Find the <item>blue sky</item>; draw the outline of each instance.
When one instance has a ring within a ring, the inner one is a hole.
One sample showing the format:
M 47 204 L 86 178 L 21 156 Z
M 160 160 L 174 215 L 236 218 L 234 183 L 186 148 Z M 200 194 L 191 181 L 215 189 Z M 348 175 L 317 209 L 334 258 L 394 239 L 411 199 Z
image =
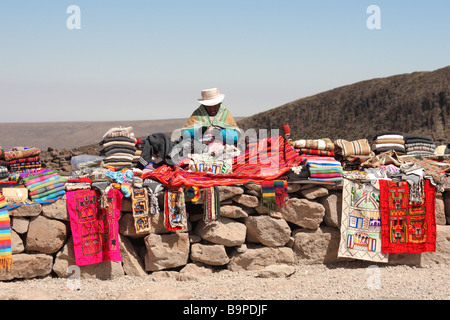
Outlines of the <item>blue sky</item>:
M 196 107 L 202 89 L 217 87 L 226 95 L 224 103 L 235 116 L 249 116 L 297 99 L 363 80 L 417 71 L 431 71 L 450 65 L 450 2 L 446 0 L 423 1 L 403 0 L 390 1 L 336 0 L 301 1 L 235 0 L 187 0 L 144 1 L 56 0 L 24 1 L 1 0 L 0 5 L 0 104 L 2 112 L 1 122 L 144 120 L 188 117 Z M 370 15 L 366 11 L 370 5 L 377 5 L 381 11 L 381 30 L 369 30 L 365 24 Z M 66 20 L 71 16 L 66 11 L 71 4 L 80 7 L 81 30 L 68 30 Z

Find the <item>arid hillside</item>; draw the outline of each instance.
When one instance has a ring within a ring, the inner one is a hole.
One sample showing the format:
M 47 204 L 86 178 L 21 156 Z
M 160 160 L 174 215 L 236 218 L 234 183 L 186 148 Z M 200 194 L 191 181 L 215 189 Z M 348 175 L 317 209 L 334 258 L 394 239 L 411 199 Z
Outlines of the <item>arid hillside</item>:
M 315 139 L 327 137 L 334 140 L 340 138 L 350 140 L 362 138 L 372 139 L 375 134 L 386 131 L 398 131 L 404 134 L 422 134 L 430 136 L 438 143 L 445 143 L 450 142 L 450 66 L 431 72 L 419 72 L 369 80 L 338 88 L 312 96 L 293 101 L 278 107 L 241 120 L 238 124 L 244 129 L 255 128 L 279 128 L 286 123 L 290 125 L 292 136 L 297 139 Z

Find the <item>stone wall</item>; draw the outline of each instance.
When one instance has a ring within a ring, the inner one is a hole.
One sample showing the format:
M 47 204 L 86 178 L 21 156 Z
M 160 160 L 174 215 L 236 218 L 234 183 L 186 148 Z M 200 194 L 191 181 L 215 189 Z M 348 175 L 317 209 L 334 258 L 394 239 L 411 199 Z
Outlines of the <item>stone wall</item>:
M 289 184 L 288 190 L 290 197 L 288 207 L 269 214 L 265 208 L 259 206 L 260 185 L 251 183 L 244 186 L 219 186 L 221 203 L 221 220 L 206 224 L 202 220 L 202 198 L 195 204 L 187 202 L 188 220 L 182 230 L 175 232 L 166 232 L 163 211 L 152 216 L 152 231 L 148 234 L 136 234 L 133 224 L 130 199 L 124 199 L 119 224 L 119 233 L 122 262 L 103 262 L 98 264 L 80 267 L 82 278 L 94 277 L 104 279 L 126 275 L 141 276 L 151 273 L 166 273 L 175 271 L 178 277 L 187 277 L 193 269 L 210 271 L 219 268 L 227 268 L 232 271 L 256 270 L 262 274 L 272 272 L 275 267 L 291 267 L 296 264 L 328 264 L 345 260 L 336 258 L 339 244 L 342 192 L 338 188 L 296 184 Z M 69 267 L 75 264 L 72 239 L 65 198 L 51 204 L 42 205 L 38 204 L 23 206 L 10 211 L 12 235 L 13 267 L 11 272 L 0 273 L 0 280 L 25 279 L 48 276 L 67 278 L 74 273 Z M 404 264 L 420 266 L 432 264 L 450 264 L 450 191 L 436 196 L 437 252 L 418 254 L 390 254 L 389 264 Z M 163 196 L 158 199 L 163 209 Z

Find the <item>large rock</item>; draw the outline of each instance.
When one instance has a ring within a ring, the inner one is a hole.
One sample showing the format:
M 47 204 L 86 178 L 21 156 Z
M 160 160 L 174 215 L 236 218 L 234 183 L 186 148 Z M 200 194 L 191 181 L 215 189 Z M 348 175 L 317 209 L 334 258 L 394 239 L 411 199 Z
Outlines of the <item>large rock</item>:
M 443 197 L 445 210 L 446 221 L 447 225 L 450 225 L 450 191 L 447 191 L 443 193 Z
M 246 226 L 242 223 L 223 217 L 220 217 L 219 220 L 207 223 L 203 221 L 199 221 L 197 226 L 194 232 L 198 235 L 203 239 L 212 243 L 219 244 L 229 247 L 232 246 L 239 246 L 245 242 L 246 234 Z
M 295 255 L 296 264 L 323 264 L 338 262 L 338 256 L 337 258 L 340 238 L 340 232 L 338 229 L 327 227 L 322 227 L 316 230 L 300 229 L 294 231 L 294 244 L 293 248 Z
M 26 239 L 26 251 L 38 251 L 44 253 L 51 254 L 57 252 L 65 243 L 67 235 L 67 228 L 65 224 L 60 221 L 46 218 L 47 217 L 39 216 L 31 219 Z
M 123 213 L 119 220 L 119 233 L 122 235 L 132 238 L 143 238 L 150 234 L 151 231 L 139 233 L 137 233 L 134 225 L 134 221 L 133 214 L 131 213 Z M 156 227 L 154 226 L 152 225 L 152 227 Z
M 18 254 L 24 252 L 25 249 L 24 246 L 23 242 L 19 235 L 13 230 L 11 230 L 11 246 L 12 254 Z
M 41 214 L 42 210 L 42 205 L 37 203 L 33 204 L 27 205 L 23 205 L 17 208 L 10 211 L 8 215 L 15 217 L 35 217 Z
M 320 199 L 319 202 L 324 206 L 325 210 L 325 214 L 323 220 L 327 226 L 331 227 L 340 228 L 341 219 L 342 215 L 342 193 L 338 192 L 330 192 L 330 194 Z
M 189 263 L 181 269 L 179 273 L 175 276 L 176 280 L 181 281 L 198 281 L 200 278 L 205 277 L 211 276 L 213 274 L 213 270 L 209 267 L 204 266 L 199 263 Z
M 289 226 L 285 220 L 281 219 L 277 219 L 266 215 L 260 216 L 251 216 L 245 219 L 245 224 L 247 228 L 247 233 L 246 240 L 249 242 L 253 242 L 260 243 L 267 246 L 275 247 L 280 246 L 284 246 L 289 240 L 291 234 L 291 230 Z
M 309 229 L 317 229 L 320 225 L 323 220 L 325 214 L 325 210 L 324 206 L 319 203 L 311 201 L 305 199 L 291 198 L 287 207 L 282 208 L 278 210 L 279 216 L 285 220 L 290 222 L 301 227 Z
M 303 190 L 300 191 L 300 194 L 309 200 L 313 200 L 317 198 L 323 197 L 329 194 L 328 189 L 327 189 L 323 187 L 313 187 L 315 188 L 310 188 Z
M 436 224 L 439 225 L 446 225 L 446 220 L 445 209 L 444 200 L 442 195 L 436 195 L 435 200 L 435 210 Z
M 236 195 L 243 194 L 244 192 L 243 188 L 235 186 L 218 186 L 219 192 L 219 198 L 221 202 L 226 200 L 230 199 Z
M 155 271 L 178 267 L 184 265 L 188 262 L 190 245 L 188 233 L 176 233 L 172 234 L 167 234 L 163 235 L 151 234 L 144 239 L 147 251 L 145 257 L 145 271 Z
M 227 264 L 229 262 L 229 258 L 223 245 L 205 244 L 196 243 L 191 245 L 191 252 L 190 254 L 191 260 L 203 263 L 209 265 L 218 266 Z
M 14 254 L 12 257 L 12 269 L 8 272 L 0 272 L 0 280 L 23 279 L 29 279 L 39 277 L 43 277 L 48 275 L 52 272 L 53 258 L 51 255 L 43 254 L 20 254 Z
M 251 195 L 245 194 L 241 194 L 233 197 L 232 198 L 233 201 L 249 208 L 255 208 L 259 206 L 259 201 L 258 197 Z
M 119 236 L 120 251 L 121 255 L 123 264 L 123 269 L 126 275 L 133 276 L 144 276 L 148 274 L 144 269 L 144 263 L 138 253 L 129 239 L 124 236 L 120 235 Z
M 79 277 L 85 279 L 93 279 L 91 278 L 106 280 L 125 275 L 124 270 L 120 261 L 104 261 L 99 263 L 90 265 L 80 266 L 79 269 L 80 272 Z M 73 238 L 71 236 L 61 251 L 56 255 L 55 262 L 53 266 L 53 270 L 60 278 L 67 278 L 71 276 L 75 276 L 73 269 L 77 269 L 74 252 Z
M 293 249 L 286 247 L 269 247 L 257 245 L 250 246 L 243 252 L 235 251 L 232 256 L 227 266 L 228 269 L 232 271 L 253 270 L 260 270 L 272 264 L 285 264 L 292 265 L 294 262 L 294 258 Z
M 219 194 L 219 199 L 221 203 L 228 200 L 237 195 L 243 194 L 244 193 L 244 189 L 240 187 L 236 186 L 218 186 Z M 204 204 L 204 197 L 202 192 L 201 196 L 197 202 L 196 200 L 196 204 Z
M 19 234 L 24 234 L 28 232 L 29 222 L 30 222 L 28 218 L 24 217 L 11 217 L 11 228 Z
M 66 196 L 64 196 L 64 197 L 50 204 L 43 204 L 42 207 L 42 215 L 49 218 L 65 221 L 70 221 L 70 218 L 68 213 L 67 206 Z
M 235 205 L 226 205 L 220 207 L 220 215 L 221 217 L 234 218 L 244 218 L 248 217 L 248 214 L 245 209 Z
M 280 264 L 276 264 L 278 265 L 270 265 L 266 267 L 258 272 L 258 277 L 263 278 L 283 278 L 288 277 L 293 274 L 295 273 L 295 267 L 290 265 Z

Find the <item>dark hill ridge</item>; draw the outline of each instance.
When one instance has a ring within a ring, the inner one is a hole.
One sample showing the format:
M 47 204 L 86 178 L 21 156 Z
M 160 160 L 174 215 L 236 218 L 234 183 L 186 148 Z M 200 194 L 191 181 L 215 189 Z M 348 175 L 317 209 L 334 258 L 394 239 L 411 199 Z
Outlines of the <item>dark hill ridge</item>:
M 338 88 L 312 96 L 300 99 L 241 120 L 237 124 L 243 129 L 278 128 L 282 131 L 281 126 L 288 123 L 294 139 L 317 139 L 322 138 L 354 140 L 364 138 L 371 140 L 377 133 L 387 131 L 397 131 L 406 134 L 422 134 L 432 137 L 436 143 L 444 144 L 450 141 L 450 66 L 431 72 L 417 72 L 364 81 Z

